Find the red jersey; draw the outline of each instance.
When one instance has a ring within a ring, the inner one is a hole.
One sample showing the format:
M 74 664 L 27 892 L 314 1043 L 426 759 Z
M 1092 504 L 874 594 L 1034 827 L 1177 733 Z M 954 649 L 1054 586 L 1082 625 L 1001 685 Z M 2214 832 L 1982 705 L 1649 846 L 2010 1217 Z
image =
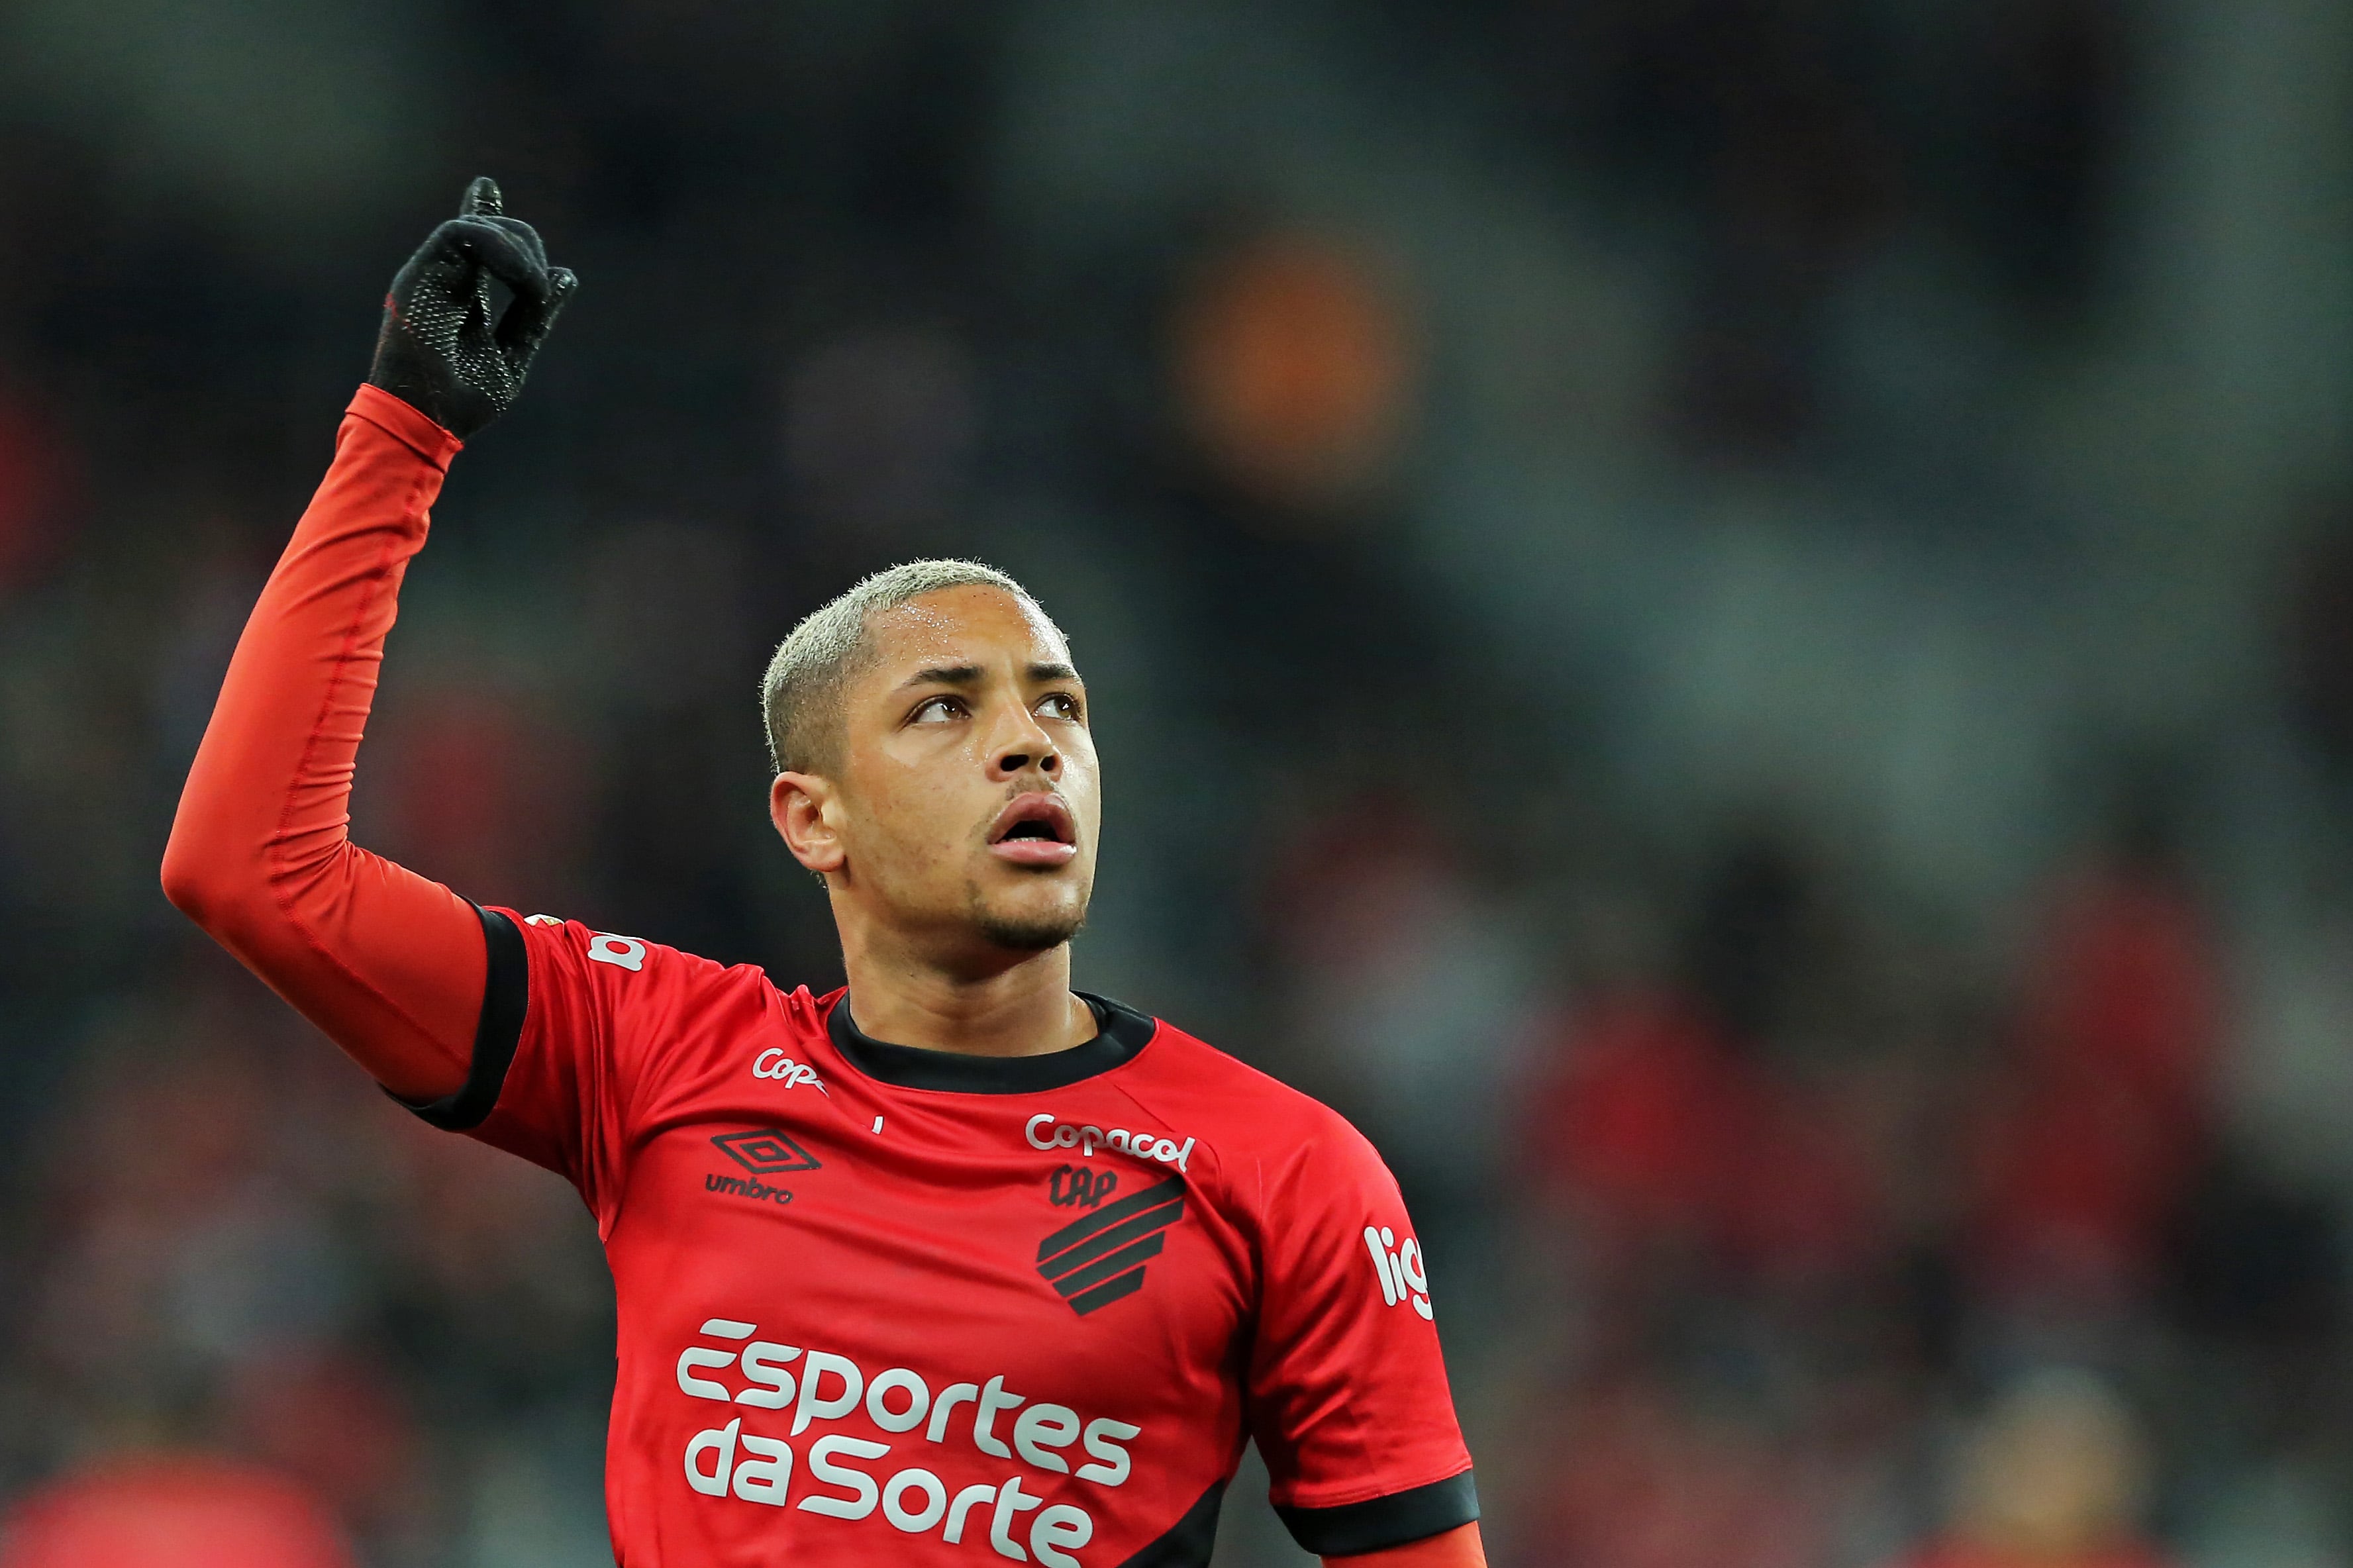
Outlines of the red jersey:
M 846 995 L 780 991 L 763 973 L 549 918 L 484 911 L 491 968 L 473 1076 L 461 1091 L 420 1111 L 565 1175 L 595 1213 L 617 1285 L 619 1363 L 608 1445 L 607 1502 L 624 1568 L 1033 1562 L 1053 1568 L 1208 1563 L 1219 1501 L 1248 1437 L 1260 1442 L 1277 1508 L 1303 1546 L 1326 1555 L 1375 1551 L 1450 1530 L 1477 1517 L 1469 1459 L 1451 1407 L 1420 1253 L 1392 1178 L 1367 1142 L 1335 1112 L 1166 1024 L 1093 996 L 1099 1036 L 1071 1050 L 1003 1060 L 895 1046 L 862 1035 Z
M 1469 1464 L 1451 1408 L 1420 1255 L 1392 1181 L 1368 1145 L 1336 1115 L 1170 1027 L 1097 998 L 1098 1038 L 1070 1050 L 1004 1061 L 897 1047 L 859 1035 L 848 999 L 778 991 L 764 975 L 578 926 L 489 910 L 349 841 L 349 786 L 400 585 L 459 442 L 398 398 L 364 386 L 350 405 L 331 468 L 248 619 L 183 796 L 163 872 L 172 900 L 392 1089 L 431 1100 L 419 1112 L 563 1173 L 595 1212 L 617 1288 L 619 1365 L 607 1473 L 612 1532 L 624 1568 L 1032 1562 L 1052 1568 L 1172 1568 L 1207 1562 L 1219 1500 L 1248 1436 L 1266 1456 L 1277 1506 L 1311 1552 L 1351 1555 L 1439 1535 L 1476 1518 Z

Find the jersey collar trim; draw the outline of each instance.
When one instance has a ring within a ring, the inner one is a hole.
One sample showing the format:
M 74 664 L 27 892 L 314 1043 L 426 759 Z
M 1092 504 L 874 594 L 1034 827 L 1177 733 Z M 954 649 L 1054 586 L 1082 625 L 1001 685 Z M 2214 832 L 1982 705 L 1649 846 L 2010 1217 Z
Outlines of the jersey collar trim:
M 860 1029 L 853 1019 L 847 992 L 837 997 L 826 1021 L 831 1042 L 846 1061 L 868 1077 L 899 1087 L 964 1093 L 1012 1094 L 1041 1092 L 1062 1089 L 1125 1064 L 1148 1045 L 1159 1027 L 1154 1019 L 1119 1002 L 1084 993 L 1076 993 L 1095 1016 L 1098 1036 L 1069 1049 L 1019 1058 L 982 1057 L 901 1045 L 875 1039 Z

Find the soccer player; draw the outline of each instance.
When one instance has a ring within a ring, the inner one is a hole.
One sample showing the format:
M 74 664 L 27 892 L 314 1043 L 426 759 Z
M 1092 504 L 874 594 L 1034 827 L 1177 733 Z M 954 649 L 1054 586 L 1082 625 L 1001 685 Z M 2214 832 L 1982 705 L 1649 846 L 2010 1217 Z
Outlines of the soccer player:
M 1393 1181 L 1370 1145 L 1336 1114 L 1161 1021 L 1070 985 L 1070 942 L 1087 912 L 1101 801 L 1086 691 L 1055 623 L 1008 576 L 968 562 L 922 562 L 878 574 L 803 621 L 777 649 L 763 693 L 776 772 L 769 815 L 792 856 L 826 885 L 849 985 L 821 998 L 636 937 L 471 902 L 348 841 L 346 799 L 397 592 L 452 456 L 509 405 L 575 282 L 481 179 L 393 281 L 372 374 L 345 412 L 333 462 L 246 626 L 185 792 L 163 868 L 169 897 L 418 1114 L 564 1174 L 594 1213 L 617 1285 L 619 1328 L 606 1491 L 615 1546 L 626 1568 L 1038 1563 L 1047 1568 L 1167 1568 L 1208 1563 L 1219 1501 L 1247 1439 L 1260 1444 L 1278 1511 L 1309 1552 L 1369 1568 L 1474 1568 L 1482 1562 L 1469 1458 L 1451 1407 L 1421 1254 Z

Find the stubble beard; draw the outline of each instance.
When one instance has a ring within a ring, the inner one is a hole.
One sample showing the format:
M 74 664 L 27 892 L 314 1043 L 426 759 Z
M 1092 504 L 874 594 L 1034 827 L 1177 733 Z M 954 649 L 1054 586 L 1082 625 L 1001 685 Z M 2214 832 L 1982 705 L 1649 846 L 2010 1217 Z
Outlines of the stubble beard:
M 1087 912 L 1086 900 L 1082 899 L 1075 908 L 1045 916 L 1018 917 L 1001 914 L 988 908 L 976 885 L 971 889 L 971 910 L 975 929 L 983 939 L 994 946 L 1006 951 L 1030 953 L 1043 952 L 1071 942 L 1084 926 Z

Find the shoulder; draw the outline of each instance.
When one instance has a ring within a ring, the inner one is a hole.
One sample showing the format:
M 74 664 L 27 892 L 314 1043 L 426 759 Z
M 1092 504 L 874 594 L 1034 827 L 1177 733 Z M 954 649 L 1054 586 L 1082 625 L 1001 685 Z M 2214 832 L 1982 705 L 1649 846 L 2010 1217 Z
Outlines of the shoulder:
M 1196 1129 L 1219 1152 L 1220 1163 L 1234 1176 L 1249 1169 L 1268 1179 L 1285 1172 L 1380 1161 L 1369 1142 L 1346 1118 L 1319 1100 L 1162 1019 L 1150 1047 L 1137 1058 L 1127 1086 L 1130 1095 L 1172 1122 Z
M 499 909 L 517 931 L 528 958 L 532 987 L 535 992 L 553 985 L 592 990 L 614 1005 L 681 1007 L 777 1001 L 787 1006 L 808 1002 L 805 989 L 786 996 L 757 964 L 727 964 L 636 935 L 596 930 L 580 921 L 545 914 L 526 915 Z

